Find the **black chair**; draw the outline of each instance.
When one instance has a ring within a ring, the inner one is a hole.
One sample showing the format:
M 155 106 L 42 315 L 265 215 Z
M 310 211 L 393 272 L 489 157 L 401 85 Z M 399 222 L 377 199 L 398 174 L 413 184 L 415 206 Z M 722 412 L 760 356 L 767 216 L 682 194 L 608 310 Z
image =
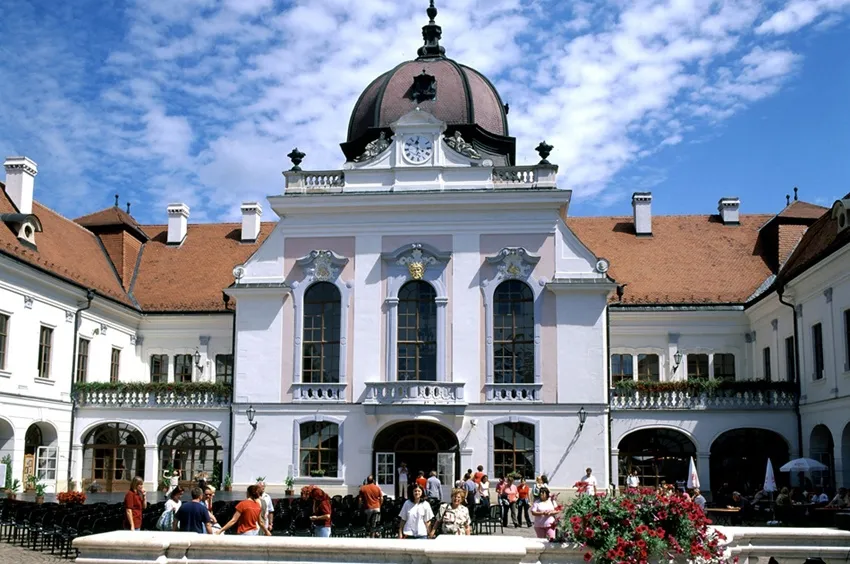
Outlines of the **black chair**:
M 348 536 L 351 517 L 350 513 L 344 509 L 340 511 L 333 511 L 331 518 L 331 536 L 336 537 L 344 537 Z
M 368 523 L 368 519 L 366 513 L 362 510 L 358 509 L 352 513 L 349 525 L 349 536 L 355 538 L 366 538 L 369 536 Z

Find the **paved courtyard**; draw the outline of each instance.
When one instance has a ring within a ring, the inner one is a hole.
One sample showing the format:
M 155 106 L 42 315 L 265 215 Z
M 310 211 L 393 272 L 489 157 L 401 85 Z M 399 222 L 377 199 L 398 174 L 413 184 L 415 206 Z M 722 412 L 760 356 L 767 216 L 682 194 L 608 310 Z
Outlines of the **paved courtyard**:
M 4 542 L 0 544 L 0 561 L 4 564 L 53 564 L 61 562 L 71 562 L 70 560 L 66 560 L 56 556 L 52 556 L 49 552 L 43 553 L 29 549 L 11 545 Z

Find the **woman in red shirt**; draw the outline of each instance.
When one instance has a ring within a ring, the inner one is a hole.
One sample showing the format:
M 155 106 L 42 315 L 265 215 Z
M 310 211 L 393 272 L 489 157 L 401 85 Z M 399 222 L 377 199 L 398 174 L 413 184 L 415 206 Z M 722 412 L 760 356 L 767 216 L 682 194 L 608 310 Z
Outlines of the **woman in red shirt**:
M 314 535 L 318 537 L 331 537 L 331 518 L 332 510 L 330 497 L 324 491 L 315 486 L 310 492 L 310 496 L 313 502 L 313 512 L 309 519 L 313 522 L 315 529 Z
M 137 476 L 131 481 L 130 488 L 124 499 L 125 516 L 124 521 L 124 528 L 127 529 L 137 531 L 141 530 L 142 522 L 142 512 L 145 506 L 144 490 L 143 485 L 144 482 L 142 478 Z
M 237 534 L 249 536 L 258 536 L 260 529 L 267 536 L 271 536 L 271 532 L 267 529 L 266 525 L 261 518 L 261 510 L 259 489 L 256 485 L 248 486 L 247 493 L 247 499 L 239 503 L 236 507 L 236 512 L 230 521 L 214 534 L 222 534 L 233 525 L 237 525 Z

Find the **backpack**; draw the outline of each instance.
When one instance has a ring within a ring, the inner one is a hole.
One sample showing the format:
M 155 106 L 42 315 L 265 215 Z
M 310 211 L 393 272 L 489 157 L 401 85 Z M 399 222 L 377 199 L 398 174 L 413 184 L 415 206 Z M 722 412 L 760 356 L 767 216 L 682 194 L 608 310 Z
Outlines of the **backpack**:
M 156 524 L 156 529 L 163 531 L 173 531 L 173 526 L 175 510 L 167 509 L 162 513 Z

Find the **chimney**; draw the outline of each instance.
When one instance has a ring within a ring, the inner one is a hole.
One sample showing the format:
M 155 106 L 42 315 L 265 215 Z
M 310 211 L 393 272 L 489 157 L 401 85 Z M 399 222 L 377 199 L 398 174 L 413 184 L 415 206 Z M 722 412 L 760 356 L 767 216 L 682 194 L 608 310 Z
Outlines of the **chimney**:
M 167 243 L 171 245 L 177 245 L 183 242 L 186 236 L 188 219 L 190 210 L 188 206 L 182 203 L 175 203 L 167 205 L 168 224 L 167 239 Z
M 34 188 L 34 179 L 38 172 L 36 163 L 24 156 L 11 156 L 6 158 L 4 163 L 6 174 L 6 182 L 5 191 L 20 213 L 25 214 L 31 214 Z
M 740 199 L 737 197 L 724 197 L 719 200 L 718 209 L 721 219 L 724 225 L 739 225 L 739 217 Z
M 260 234 L 261 222 L 262 208 L 259 202 L 246 202 L 241 205 L 242 221 L 241 242 L 254 242 Z
M 636 235 L 641 236 L 652 236 L 652 219 L 651 208 L 652 196 L 651 192 L 634 192 L 632 198 L 632 202 L 634 213 L 634 223 Z

